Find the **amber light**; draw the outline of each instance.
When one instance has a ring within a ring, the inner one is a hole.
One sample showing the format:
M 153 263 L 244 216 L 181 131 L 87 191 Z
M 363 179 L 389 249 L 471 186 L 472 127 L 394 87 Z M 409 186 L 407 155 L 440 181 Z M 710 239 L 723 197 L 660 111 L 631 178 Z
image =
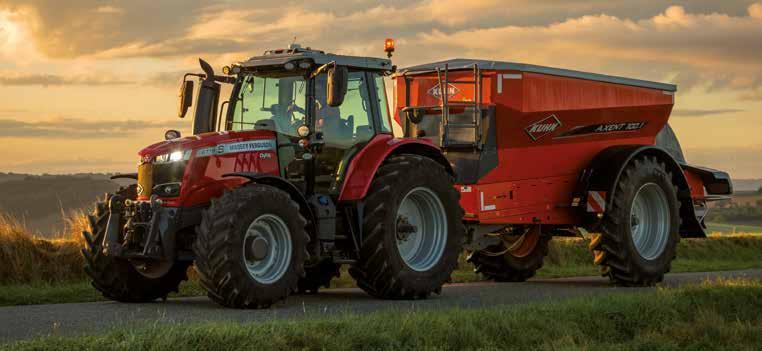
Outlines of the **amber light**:
M 385 40 L 384 47 L 384 51 L 388 54 L 389 58 L 395 50 L 395 44 L 394 39 L 388 38 Z

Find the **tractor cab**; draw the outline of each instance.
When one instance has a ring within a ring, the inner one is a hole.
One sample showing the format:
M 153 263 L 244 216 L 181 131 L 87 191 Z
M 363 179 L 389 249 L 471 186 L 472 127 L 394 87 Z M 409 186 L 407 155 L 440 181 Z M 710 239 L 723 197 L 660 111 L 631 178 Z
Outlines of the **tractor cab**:
M 234 132 L 267 131 L 275 133 L 280 176 L 305 186 L 307 192 L 338 193 L 342 171 L 341 166 L 377 134 L 392 133 L 383 77 L 395 69 L 389 59 L 335 55 L 293 44 L 286 49 L 268 51 L 264 54 L 223 68 L 223 76 L 215 75 L 210 66 L 202 61 L 203 75 L 197 75 L 201 81 L 193 123 L 194 136 L 212 132 Z M 193 83 L 185 79 L 181 87 L 180 116 L 184 116 L 191 103 Z M 221 84 L 229 84 L 231 93 L 227 100 L 220 103 Z M 314 176 L 306 182 L 305 172 L 308 167 Z

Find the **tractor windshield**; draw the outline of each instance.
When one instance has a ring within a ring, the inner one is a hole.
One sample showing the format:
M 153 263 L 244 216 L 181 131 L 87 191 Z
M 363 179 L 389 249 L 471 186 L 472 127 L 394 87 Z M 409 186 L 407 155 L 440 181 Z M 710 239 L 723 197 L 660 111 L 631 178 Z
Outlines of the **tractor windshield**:
M 305 123 L 306 113 L 305 107 L 306 99 L 307 83 L 302 75 L 296 76 L 288 76 L 272 77 L 252 75 L 244 75 L 239 78 L 230 107 L 233 110 L 226 129 L 237 131 L 254 129 L 256 123 L 264 121 L 271 121 L 278 133 L 295 136 L 297 127 Z

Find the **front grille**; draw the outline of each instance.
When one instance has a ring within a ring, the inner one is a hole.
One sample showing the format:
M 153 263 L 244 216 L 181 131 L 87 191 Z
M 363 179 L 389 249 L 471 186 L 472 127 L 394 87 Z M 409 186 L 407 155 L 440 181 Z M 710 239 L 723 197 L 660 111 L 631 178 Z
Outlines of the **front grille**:
M 144 163 L 138 166 L 138 178 L 137 195 L 140 197 L 150 197 L 153 184 L 153 168 L 151 163 Z
M 180 162 L 160 163 L 144 163 L 138 166 L 138 196 L 144 198 L 149 198 L 153 193 L 152 188 L 160 185 L 173 183 L 181 183 L 187 162 L 181 161 Z
M 177 161 L 179 162 L 161 163 L 154 163 L 152 172 L 153 176 L 153 186 L 169 183 L 180 183 L 182 180 L 187 161 Z

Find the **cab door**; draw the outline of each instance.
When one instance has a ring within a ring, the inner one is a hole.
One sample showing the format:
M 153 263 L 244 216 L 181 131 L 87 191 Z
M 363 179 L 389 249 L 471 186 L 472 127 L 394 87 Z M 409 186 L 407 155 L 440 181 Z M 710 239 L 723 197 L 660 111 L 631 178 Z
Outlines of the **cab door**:
M 378 105 L 373 77 L 369 73 L 361 71 L 351 71 L 349 75 L 347 93 L 341 106 L 335 107 L 328 106 L 325 102 L 325 74 L 318 77 L 316 82 L 315 131 L 320 135 L 323 143 L 322 150 L 315 157 L 315 185 L 314 189 L 316 193 L 325 193 L 338 195 L 346 166 L 353 156 L 360 150 L 376 135 L 379 128 L 378 123 Z

